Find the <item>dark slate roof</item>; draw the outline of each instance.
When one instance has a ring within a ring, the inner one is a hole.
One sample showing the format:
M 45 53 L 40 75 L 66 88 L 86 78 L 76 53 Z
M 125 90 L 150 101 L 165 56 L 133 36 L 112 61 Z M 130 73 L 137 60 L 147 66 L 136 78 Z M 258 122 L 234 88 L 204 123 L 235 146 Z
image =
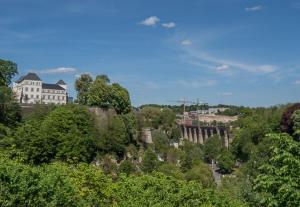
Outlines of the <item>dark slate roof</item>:
M 41 80 L 37 74 L 35 73 L 28 73 L 27 75 L 23 76 L 22 76 L 15 82 L 18 83 L 19 83 L 23 81 L 24 80 L 30 80 L 41 81 Z
M 66 83 L 62 80 L 61 79 L 55 84 L 62 85 L 66 85 Z
M 52 84 L 42 83 L 42 89 L 47 89 L 62 90 L 66 90 L 64 88 L 56 84 Z

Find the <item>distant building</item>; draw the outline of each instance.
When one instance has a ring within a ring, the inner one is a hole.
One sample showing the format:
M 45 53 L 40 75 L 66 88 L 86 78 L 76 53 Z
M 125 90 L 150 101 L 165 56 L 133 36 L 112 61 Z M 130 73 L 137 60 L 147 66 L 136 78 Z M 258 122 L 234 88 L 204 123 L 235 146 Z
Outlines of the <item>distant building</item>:
M 67 90 L 67 84 L 63 80 L 59 80 L 56 84 L 52 84 L 44 83 L 42 81 L 38 75 L 34 73 L 28 73 L 27 75 L 21 76 L 18 80 L 14 82 L 13 86 L 13 90 L 19 103 L 23 103 L 32 104 L 36 103 L 49 104 L 66 104 L 68 100 L 67 95 L 68 97 Z
M 203 115 L 212 115 L 216 114 L 220 112 L 223 112 L 229 108 L 209 108 L 208 110 L 204 110 L 192 111 L 188 112 L 188 115 L 191 117 L 195 117 L 198 115 L 196 114 Z

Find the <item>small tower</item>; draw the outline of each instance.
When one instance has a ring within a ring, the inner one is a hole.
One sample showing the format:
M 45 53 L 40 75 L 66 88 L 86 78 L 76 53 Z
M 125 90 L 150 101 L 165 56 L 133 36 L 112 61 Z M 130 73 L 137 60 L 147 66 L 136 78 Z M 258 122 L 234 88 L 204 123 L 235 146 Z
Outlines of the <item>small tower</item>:
M 60 86 L 66 90 L 67 90 L 67 85 L 64 81 L 60 79 L 56 84 Z

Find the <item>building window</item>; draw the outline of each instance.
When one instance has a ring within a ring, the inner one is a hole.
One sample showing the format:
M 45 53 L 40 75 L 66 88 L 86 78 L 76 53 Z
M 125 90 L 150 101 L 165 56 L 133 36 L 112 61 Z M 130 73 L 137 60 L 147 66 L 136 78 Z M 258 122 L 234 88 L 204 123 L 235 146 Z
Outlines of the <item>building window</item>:
M 53 95 L 53 100 L 55 100 L 55 95 Z
M 49 94 L 48 97 L 49 101 L 51 97 Z
M 28 87 L 25 87 L 25 91 L 27 92 L 28 91 Z
M 34 90 L 34 88 L 31 88 L 31 92 L 35 91 Z
M 45 99 L 45 95 L 43 95 L 42 97 L 43 101 Z
M 62 96 L 62 100 L 64 100 L 64 96 Z
M 37 88 L 37 92 L 39 92 L 39 88 Z
M 36 98 L 39 99 L 39 95 L 36 95 Z
M 59 99 L 57 100 L 60 100 L 60 96 L 56 97 Z
M 34 97 L 31 93 L 31 98 L 35 98 Z

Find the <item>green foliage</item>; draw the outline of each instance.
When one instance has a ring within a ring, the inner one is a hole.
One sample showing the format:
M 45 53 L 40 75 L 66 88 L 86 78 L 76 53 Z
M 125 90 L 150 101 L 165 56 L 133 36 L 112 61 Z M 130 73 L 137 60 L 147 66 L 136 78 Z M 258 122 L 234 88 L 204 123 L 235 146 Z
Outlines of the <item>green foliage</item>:
M 226 174 L 231 173 L 235 164 L 234 156 L 232 154 L 229 150 L 225 149 L 223 149 L 221 153 L 217 159 L 218 163 L 217 162 L 220 171 L 221 173 Z
M 171 130 L 171 134 L 170 139 L 174 141 L 175 142 L 179 142 L 179 141 L 181 137 L 181 131 L 179 127 L 180 126 L 174 126 Z
M 203 160 L 203 151 L 200 145 L 196 145 L 186 140 L 181 148 L 182 152 L 180 155 L 180 161 L 181 169 L 184 173 L 185 172 L 189 170 L 194 166 L 200 164 L 202 164 Z
M 273 140 L 275 144 L 271 148 L 272 155 L 268 162 L 264 163 L 261 168 L 261 174 L 258 175 L 255 181 L 256 184 L 255 189 L 259 192 L 263 194 L 261 201 L 263 205 L 270 206 L 282 206 L 291 207 L 298 206 L 300 202 L 300 181 L 299 177 L 300 165 L 300 146 L 299 142 L 294 141 L 291 137 L 286 134 L 271 134 L 267 137 Z
M 120 157 L 122 157 L 125 151 L 125 148 L 127 144 L 128 146 L 130 140 L 129 139 L 127 135 L 127 132 L 126 127 L 121 116 L 117 115 L 109 119 L 108 122 L 107 128 L 105 128 L 101 131 L 100 132 L 100 136 L 97 140 L 97 147 L 100 151 L 102 153 L 114 153 Z
M 225 207 L 232 206 L 230 207 L 245 206 L 237 201 L 224 196 L 210 189 L 203 189 L 197 182 L 187 182 L 171 177 L 167 177 L 161 174 L 156 174 L 154 175 L 145 175 L 139 176 L 121 177 L 120 181 L 118 182 L 114 191 L 115 195 L 115 206 L 126 207 L 154 206 L 159 207 L 168 206 L 166 207 L 176 206 L 191 207 L 196 206 Z
M 283 114 L 282 113 L 281 126 L 281 131 L 284 132 L 289 133 L 287 134 L 293 135 L 294 131 L 293 129 L 294 125 L 293 126 L 293 121 L 292 117 L 295 111 L 300 110 L 300 103 L 296 103 L 287 107 Z
M 155 170 L 158 166 L 159 162 L 157 156 L 154 151 L 149 148 L 145 151 L 144 155 L 141 165 L 141 167 L 142 171 L 146 173 L 150 173 Z
M 3 86 L 7 87 L 11 84 L 11 80 L 18 72 L 17 68 L 17 64 L 11 61 L 0 59 L 0 87 Z
M 23 120 L 25 121 L 30 120 L 43 121 L 49 114 L 52 111 L 58 106 L 53 104 L 43 105 L 39 104 L 35 104 L 31 106 L 31 111 L 26 113 L 23 112 Z
M 205 141 L 204 146 L 204 157 L 207 162 L 211 162 L 212 160 L 216 160 L 217 158 L 220 154 L 222 150 L 222 143 L 221 139 L 217 136 L 214 136 Z
M 77 80 L 76 78 L 75 84 L 75 88 L 77 92 L 77 102 L 80 104 L 86 105 L 88 101 L 88 96 L 91 85 L 93 81 L 92 77 L 88 74 L 82 74 Z
M 118 114 L 126 114 L 130 112 L 131 110 L 131 103 L 129 93 L 126 89 L 117 83 L 113 83 L 110 87 L 110 98 L 109 96 L 110 101 L 109 101 Z
M 137 122 L 135 114 L 132 112 L 130 112 L 126 114 L 121 114 L 121 117 L 125 125 L 126 129 L 127 136 L 130 143 L 134 143 L 136 142 L 137 134 Z
M 111 180 L 103 175 L 102 171 L 90 165 L 85 165 L 81 164 L 77 166 L 71 166 L 60 163 L 56 163 L 49 165 L 38 167 L 33 167 L 9 160 L 6 158 L 0 158 L 0 180 L 1 186 L 0 201 L 0 205 L 4 207 L 15 206 L 31 206 L 35 207 L 42 206 L 66 206 L 70 207 L 74 206 L 107 206 L 110 202 L 110 186 L 112 185 Z
M 131 103 L 128 91 L 117 83 L 114 83 L 110 85 L 109 84 L 107 76 L 97 76 L 95 80 L 91 85 L 88 94 L 88 105 L 101 107 L 102 108 L 106 109 L 110 108 L 110 107 L 115 109 L 118 114 L 126 114 L 130 112 L 131 110 Z
M 49 162 L 54 159 L 57 159 L 69 162 L 89 162 L 93 159 L 95 152 L 94 145 L 93 122 L 89 113 L 85 107 L 73 105 L 59 106 L 54 110 L 42 121 L 38 119 L 36 120 L 29 120 L 15 130 L 16 132 L 11 140 L 12 154 L 14 156 L 21 157 L 24 161 L 35 164 L 41 164 L 39 163 Z
M 201 183 L 202 186 L 207 187 L 212 187 L 216 184 L 214 184 L 214 180 L 211 169 L 206 165 L 202 163 L 203 164 L 199 164 L 188 171 L 187 171 L 185 175 L 185 179 L 188 181 L 196 181 L 200 183 Z
M 170 163 L 163 163 L 165 164 L 161 164 L 158 168 L 157 171 L 162 173 L 167 176 L 171 176 L 175 178 L 183 180 L 184 176 L 179 167 L 174 164 Z
M 145 107 L 141 109 L 139 113 L 139 120 L 141 127 L 149 127 L 153 128 L 158 129 L 160 121 L 159 118 L 160 118 L 160 114 L 161 112 L 159 108 L 153 107 Z
M 102 167 L 105 174 L 107 175 L 109 174 L 115 176 L 117 172 L 117 168 L 116 161 L 115 157 L 112 155 L 107 154 L 105 155 L 104 155 L 101 161 L 102 161 Z
M 15 99 L 15 97 L 12 91 L 9 87 L 4 86 L 0 86 L 0 123 L 11 127 L 16 125 L 21 119 L 21 109 L 19 105 L 17 103 Z
M 119 169 L 119 173 L 125 173 L 127 175 L 133 174 L 136 170 L 134 164 L 133 165 L 132 161 L 128 160 L 123 160 L 125 161 L 122 161 L 120 165 L 118 171 Z
M 294 134 L 292 134 L 296 137 L 297 137 L 298 140 L 300 140 L 300 110 L 298 110 L 294 112 L 292 117 L 293 123 L 293 128 Z
M 168 151 L 170 144 L 169 140 L 167 136 L 163 131 L 159 130 L 154 130 L 152 133 L 152 138 L 155 148 L 156 151 L 164 155 L 166 155 Z

